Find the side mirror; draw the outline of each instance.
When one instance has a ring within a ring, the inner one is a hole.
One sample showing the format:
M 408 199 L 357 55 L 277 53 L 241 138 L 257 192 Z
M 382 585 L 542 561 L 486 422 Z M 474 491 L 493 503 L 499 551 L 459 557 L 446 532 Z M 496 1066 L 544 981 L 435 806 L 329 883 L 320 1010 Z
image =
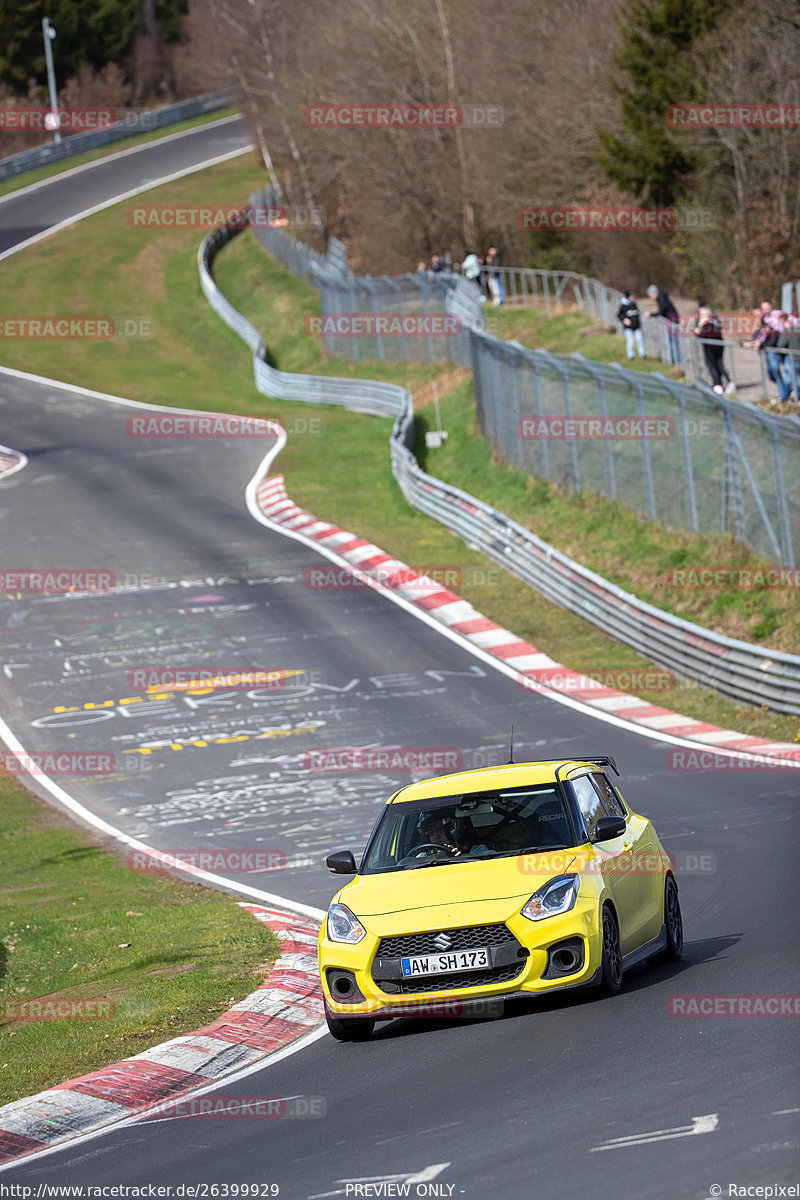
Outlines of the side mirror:
M 334 852 L 326 858 L 326 865 L 331 872 L 339 874 L 356 874 L 357 870 L 353 854 L 348 850 Z
M 593 839 L 594 842 L 600 842 L 613 839 L 622 835 L 626 829 L 626 821 L 624 817 L 618 816 L 606 816 L 597 820 Z

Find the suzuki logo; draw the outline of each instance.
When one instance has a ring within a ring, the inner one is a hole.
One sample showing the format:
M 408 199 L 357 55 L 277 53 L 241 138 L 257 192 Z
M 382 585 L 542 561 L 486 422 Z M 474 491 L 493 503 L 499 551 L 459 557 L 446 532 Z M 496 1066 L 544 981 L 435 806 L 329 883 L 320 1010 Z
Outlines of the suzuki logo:
M 440 933 L 434 940 L 434 944 L 440 951 L 444 951 L 450 948 L 453 939 L 447 933 Z

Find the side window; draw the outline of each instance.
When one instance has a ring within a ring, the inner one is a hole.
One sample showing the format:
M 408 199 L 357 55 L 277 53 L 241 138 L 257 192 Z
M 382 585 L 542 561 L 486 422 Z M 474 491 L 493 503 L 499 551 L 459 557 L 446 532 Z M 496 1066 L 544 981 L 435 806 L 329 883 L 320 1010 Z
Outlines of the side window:
M 607 814 L 611 816 L 621 816 L 627 819 L 627 815 L 624 808 L 605 775 L 600 772 L 594 772 L 591 777 L 593 783 L 603 801 Z
M 603 802 L 598 792 L 593 785 L 589 776 L 585 775 L 570 781 L 580 808 L 587 834 L 591 838 L 594 834 L 595 825 L 598 819 L 607 815 Z

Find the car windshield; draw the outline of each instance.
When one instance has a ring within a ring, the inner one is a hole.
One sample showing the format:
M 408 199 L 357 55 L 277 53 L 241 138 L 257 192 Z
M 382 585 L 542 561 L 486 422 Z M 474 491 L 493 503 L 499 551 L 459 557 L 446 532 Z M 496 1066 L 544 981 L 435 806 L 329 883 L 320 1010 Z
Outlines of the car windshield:
M 381 818 L 360 869 L 361 874 L 414 869 L 430 866 L 478 861 L 532 851 L 569 848 L 574 842 L 570 821 L 560 784 L 550 784 L 454 795 L 421 801 L 390 804 Z

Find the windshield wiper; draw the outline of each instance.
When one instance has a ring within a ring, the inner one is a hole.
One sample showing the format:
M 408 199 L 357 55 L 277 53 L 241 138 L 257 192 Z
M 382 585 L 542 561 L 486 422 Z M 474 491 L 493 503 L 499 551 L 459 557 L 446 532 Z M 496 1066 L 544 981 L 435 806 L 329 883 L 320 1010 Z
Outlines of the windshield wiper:
M 437 866 L 446 865 L 454 862 L 463 861 L 462 856 L 453 856 L 446 858 L 436 858 L 414 865 L 404 868 L 405 869 L 418 869 Z
M 554 852 L 558 852 L 569 849 L 569 847 L 561 845 L 563 846 L 549 847 L 538 847 L 536 846 L 523 848 L 517 851 L 511 852 L 517 856 L 528 854 L 542 854 Z

